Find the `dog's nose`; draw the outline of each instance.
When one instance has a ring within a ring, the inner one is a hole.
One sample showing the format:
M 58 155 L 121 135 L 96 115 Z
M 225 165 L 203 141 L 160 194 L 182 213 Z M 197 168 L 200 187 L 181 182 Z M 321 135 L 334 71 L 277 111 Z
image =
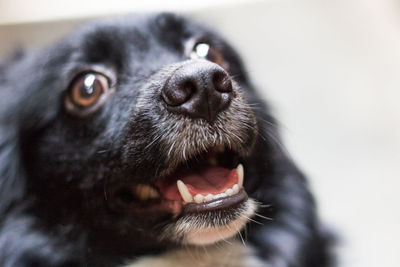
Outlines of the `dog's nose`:
M 217 114 L 228 107 L 233 96 L 232 86 L 232 82 L 227 72 L 218 65 L 208 61 L 202 60 L 197 60 L 183 65 L 174 71 L 167 81 L 162 91 L 162 96 L 163 100 L 166 104 L 168 110 L 175 113 L 189 116 L 193 118 L 202 118 L 212 123 L 216 118 Z

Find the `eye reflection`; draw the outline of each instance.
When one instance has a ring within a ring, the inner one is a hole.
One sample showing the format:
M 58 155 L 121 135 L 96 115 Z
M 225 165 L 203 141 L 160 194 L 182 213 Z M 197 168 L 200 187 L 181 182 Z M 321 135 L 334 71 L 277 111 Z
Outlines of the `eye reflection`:
M 94 111 L 101 107 L 110 94 L 110 88 L 109 79 L 104 75 L 100 73 L 94 72 L 87 72 L 80 74 L 73 80 L 68 89 L 65 100 L 65 106 L 67 111 L 75 115 L 82 116 L 89 114 Z
M 196 44 L 195 44 L 190 54 L 190 58 L 193 59 L 205 59 L 215 63 L 225 68 L 227 68 L 227 64 L 221 52 L 210 44 L 204 42 L 200 42 Z
M 93 88 L 94 82 L 96 78 L 96 75 L 92 74 L 88 74 L 88 76 L 87 74 L 84 80 L 84 87 L 86 91 L 86 93 L 90 95 L 91 94 L 93 93 Z
M 210 45 L 205 43 L 200 43 L 195 46 L 195 51 L 194 53 L 198 56 L 196 57 L 202 58 L 206 58 L 208 54 L 210 47 Z

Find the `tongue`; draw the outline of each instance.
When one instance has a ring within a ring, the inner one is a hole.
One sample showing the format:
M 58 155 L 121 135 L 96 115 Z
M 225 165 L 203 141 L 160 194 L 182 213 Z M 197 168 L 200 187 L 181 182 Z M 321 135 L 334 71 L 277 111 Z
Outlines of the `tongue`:
M 202 194 L 202 195 L 223 193 L 227 189 L 232 187 L 238 181 L 237 175 L 235 169 L 231 170 L 219 167 L 215 167 L 211 168 L 208 168 L 202 172 L 198 173 L 193 173 L 186 176 L 180 178 L 186 185 L 193 196 L 197 194 Z
M 201 194 L 204 196 L 211 194 L 215 195 L 224 192 L 238 182 L 238 178 L 236 169 L 231 170 L 219 167 L 208 167 L 195 172 L 187 170 L 176 173 L 165 180 L 158 182 L 157 185 L 164 197 L 169 200 L 182 200 L 176 184 L 177 179 L 184 182 L 193 197 L 197 194 Z

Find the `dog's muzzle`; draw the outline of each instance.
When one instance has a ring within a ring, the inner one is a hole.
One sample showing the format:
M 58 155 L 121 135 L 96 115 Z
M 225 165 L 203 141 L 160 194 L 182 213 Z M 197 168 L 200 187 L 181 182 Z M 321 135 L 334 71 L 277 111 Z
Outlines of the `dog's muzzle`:
M 248 198 L 244 185 L 245 167 L 242 163 L 252 149 L 257 131 L 254 114 L 242 95 L 239 86 L 233 81 L 225 70 L 216 64 L 203 60 L 191 60 L 167 66 L 152 76 L 146 88 L 142 90 L 143 94 L 138 100 L 133 122 L 131 126 L 134 135 L 143 134 L 142 139 L 146 140 L 141 146 L 136 143 L 127 143 L 127 155 L 142 153 L 143 165 L 152 166 L 141 173 L 136 172 L 133 176 L 141 178 L 151 173 L 152 177 L 139 183 L 116 186 L 111 195 L 120 199 L 125 212 L 143 215 L 151 213 L 153 219 L 158 214 L 168 213 L 172 215 L 173 232 L 179 231 L 181 236 L 189 243 L 207 243 L 217 241 L 220 235 L 224 238 L 237 232 L 253 214 L 256 206 L 254 201 Z M 133 130 L 137 128 L 143 129 L 143 125 L 149 125 L 148 129 L 139 133 Z M 226 227 L 218 235 L 214 235 L 214 230 Z M 204 233 L 200 239 L 195 233 Z M 198 232 L 193 232 L 191 228 L 196 228 Z M 145 162 L 148 158 L 152 162 Z M 133 140 L 139 139 L 136 135 Z

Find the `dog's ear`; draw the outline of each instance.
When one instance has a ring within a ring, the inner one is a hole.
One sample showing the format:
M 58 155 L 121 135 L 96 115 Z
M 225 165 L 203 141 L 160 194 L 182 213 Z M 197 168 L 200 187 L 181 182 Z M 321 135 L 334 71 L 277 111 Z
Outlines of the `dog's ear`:
M 2 63 L 0 69 L 0 197 L 0 216 L 5 212 L 11 203 L 22 197 L 25 189 L 25 180 L 21 157 L 18 124 L 18 111 L 13 109 L 15 103 L 15 99 L 12 95 L 12 90 L 7 89 L 7 79 L 6 77 L 7 63 Z

